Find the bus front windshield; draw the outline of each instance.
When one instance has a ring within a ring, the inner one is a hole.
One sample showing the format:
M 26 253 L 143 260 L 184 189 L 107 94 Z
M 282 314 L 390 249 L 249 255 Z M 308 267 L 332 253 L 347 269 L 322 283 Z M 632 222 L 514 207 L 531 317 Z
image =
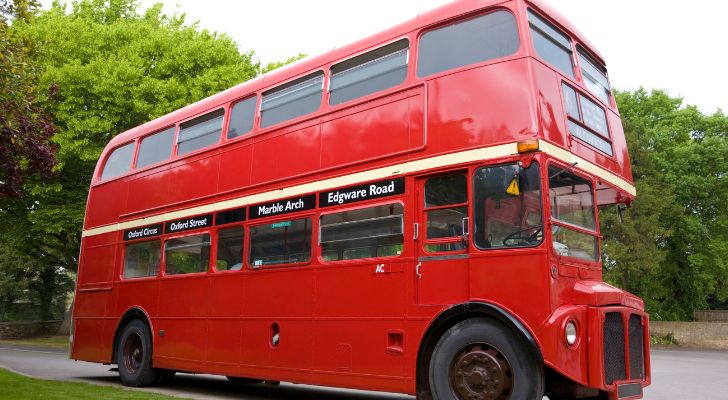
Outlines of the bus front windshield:
M 474 244 L 481 249 L 490 249 L 528 247 L 538 246 L 543 240 L 543 224 L 539 165 L 533 161 L 528 168 L 523 168 L 518 163 L 478 168 L 475 173 L 473 190 L 474 202 Z
M 594 196 L 591 183 L 587 180 L 571 173 L 567 169 L 556 166 L 549 166 L 549 193 L 551 209 L 552 225 L 553 247 L 556 254 L 562 256 L 572 257 L 596 263 L 599 259 L 598 250 L 598 236 L 596 226 L 596 219 L 594 203 Z

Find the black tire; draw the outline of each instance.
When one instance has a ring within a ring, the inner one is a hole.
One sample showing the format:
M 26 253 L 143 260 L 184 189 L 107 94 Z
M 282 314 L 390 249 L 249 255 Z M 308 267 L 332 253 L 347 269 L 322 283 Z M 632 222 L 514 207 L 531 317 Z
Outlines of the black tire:
M 230 376 L 226 376 L 227 379 L 232 383 L 237 385 L 250 384 L 258 384 L 263 382 L 263 380 L 249 378 Z
M 132 320 L 122 331 L 117 348 L 116 360 L 118 365 L 118 370 L 122 383 L 126 386 L 139 387 L 150 386 L 156 384 L 160 378 L 162 371 L 152 367 L 152 348 L 151 335 L 146 325 L 141 320 Z
M 497 321 L 484 319 L 470 319 L 461 322 L 452 327 L 440 338 L 432 354 L 429 371 L 429 383 L 434 400 L 541 400 L 544 392 L 544 377 L 543 366 L 538 363 L 526 348 L 522 340 L 511 330 Z

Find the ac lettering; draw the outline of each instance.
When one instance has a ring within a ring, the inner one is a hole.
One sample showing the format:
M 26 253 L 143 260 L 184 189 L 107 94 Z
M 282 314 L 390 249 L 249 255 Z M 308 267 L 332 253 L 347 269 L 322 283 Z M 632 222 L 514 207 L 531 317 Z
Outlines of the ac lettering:
M 385 272 L 385 264 L 377 264 L 375 270 L 375 274 L 384 274 Z

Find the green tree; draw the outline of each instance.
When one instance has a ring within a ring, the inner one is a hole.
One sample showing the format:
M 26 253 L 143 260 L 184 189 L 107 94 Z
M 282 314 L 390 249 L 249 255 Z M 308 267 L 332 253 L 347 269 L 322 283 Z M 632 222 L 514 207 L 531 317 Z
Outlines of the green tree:
M 617 98 L 629 147 L 638 197 L 626 214 L 625 224 L 619 224 L 612 210 L 603 210 L 601 221 L 604 235 L 605 273 L 607 279 L 643 297 L 650 312 L 658 319 L 690 319 L 692 310 L 725 303 L 728 298 L 728 264 L 725 256 L 728 251 L 728 118 L 720 111 L 708 117 L 692 106 L 683 107 L 681 99 L 672 98 L 662 91 L 647 92 L 642 90 L 618 93 Z
M 34 175 L 49 177 L 55 164 L 54 149 L 49 140 L 55 129 L 48 114 L 39 106 L 39 95 L 44 92 L 39 88 L 36 69 L 28 64 L 28 60 L 32 57 L 34 49 L 32 43 L 18 38 L 11 29 L 10 21 L 28 21 L 37 5 L 34 1 L 18 1 L 11 3 L 5 0 L 0 0 L 0 85 L 1 89 L 0 94 L 0 199 L 20 196 L 22 192 L 22 184 L 27 177 Z
M 42 105 L 51 115 L 57 130 L 51 139 L 58 149 L 55 176 L 39 175 L 26 179 L 22 198 L 0 202 L 0 224 L 13 228 L 0 231 L 0 252 L 25 255 L 28 260 L 20 272 L 10 261 L 0 259 L 0 271 L 27 277 L 25 286 L 43 307 L 45 316 L 50 314 L 57 299 L 62 299 L 68 291 L 67 276 L 77 268 L 84 209 L 91 176 L 100 153 L 111 138 L 117 134 L 254 77 L 262 71 L 252 51 L 240 52 L 236 43 L 226 35 L 199 29 L 197 23 L 187 24 L 184 15 L 167 15 L 162 12 L 162 4 L 157 4 L 142 12 L 134 0 L 78 0 L 68 5 L 55 1 L 49 10 L 41 11 L 32 18 L 15 20 L 9 29 L 15 37 L 36 47 L 29 61 L 38 68 L 40 86 L 58 88 L 53 99 L 45 97 Z

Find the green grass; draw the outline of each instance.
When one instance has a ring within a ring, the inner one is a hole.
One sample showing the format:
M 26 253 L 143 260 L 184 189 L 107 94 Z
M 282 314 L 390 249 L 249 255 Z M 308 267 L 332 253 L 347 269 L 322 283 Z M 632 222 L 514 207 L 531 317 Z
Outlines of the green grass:
M 99 399 L 110 400 L 145 400 L 180 399 L 174 397 L 139 391 L 135 391 L 119 388 L 99 386 L 82 383 L 55 381 L 36 379 L 26 377 L 12 373 L 6 370 L 0 369 L 0 400 L 14 400 L 19 399 L 36 400 L 95 400 Z
M 68 336 L 45 336 L 41 337 L 27 339 L 10 339 L 0 340 L 0 344 L 15 344 L 37 346 L 48 347 L 58 349 L 67 349 L 69 345 L 69 340 Z

